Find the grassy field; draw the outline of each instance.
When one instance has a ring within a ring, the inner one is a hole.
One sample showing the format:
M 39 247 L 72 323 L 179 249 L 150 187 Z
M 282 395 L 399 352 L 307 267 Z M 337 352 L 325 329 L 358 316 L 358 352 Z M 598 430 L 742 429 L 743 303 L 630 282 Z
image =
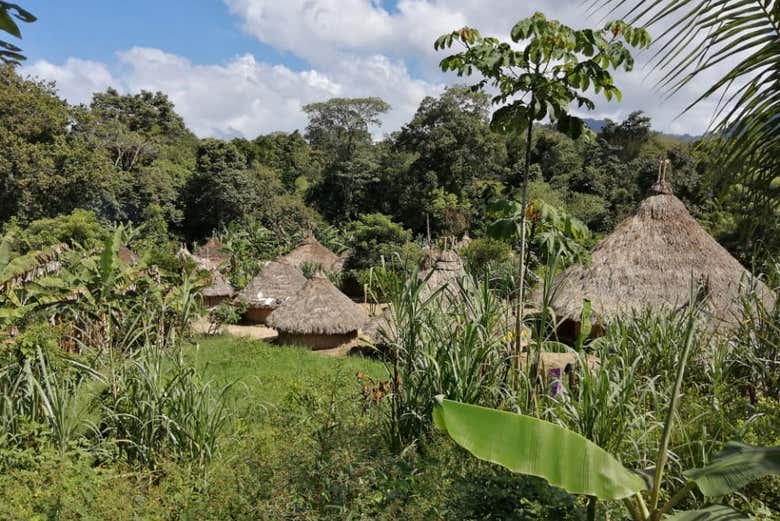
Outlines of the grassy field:
M 355 357 L 331 357 L 319 354 L 308 349 L 285 346 L 276 346 L 258 341 L 226 336 L 203 337 L 187 349 L 186 354 L 206 379 L 222 384 L 233 383 L 232 395 L 242 401 L 245 397 L 247 406 L 257 405 L 278 406 L 290 392 L 301 387 L 322 385 L 329 381 L 353 377 L 359 370 L 374 377 L 383 377 L 384 371 L 380 363 L 370 359 Z M 358 389 L 356 379 L 353 391 Z
M 275 346 L 251 340 L 222 336 L 201 338 L 184 348 L 185 361 L 197 368 L 203 381 L 211 382 L 215 388 L 231 385 L 227 392 L 230 421 L 215 457 L 205 465 L 169 459 L 150 469 L 132 467 L 113 457 L 113 445 L 72 447 L 65 455 L 44 447 L 0 456 L 14 459 L 11 471 L 0 475 L 0 520 L 75 520 L 314 520 L 327 519 L 374 520 L 483 519 L 558 520 L 582 519 L 582 508 L 572 496 L 551 488 L 536 479 L 519 477 L 464 455 L 442 436 L 431 439 L 420 453 L 390 454 L 382 439 L 378 411 L 365 407 L 356 375 L 357 371 L 382 379 L 385 370 L 378 361 L 354 357 L 331 358 L 303 349 Z

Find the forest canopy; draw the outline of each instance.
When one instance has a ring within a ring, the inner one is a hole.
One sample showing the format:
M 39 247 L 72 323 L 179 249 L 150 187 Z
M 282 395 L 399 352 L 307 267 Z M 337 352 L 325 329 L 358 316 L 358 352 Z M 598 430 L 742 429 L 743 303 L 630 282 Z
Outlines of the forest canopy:
M 526 156 L 520 134 L 495 132 L 490 126 L 491 102 L 489 96 L 464 85 L 446 88 L 438 97 L 424 97 L 412 119 L 399 130 L 376 140 L 381 115 L 391 107 L 379 98 L 335 98 L 304 106 L 310 121 L 304 132 L 282 132 L 229 140 L 197 137 L 189 130 L 165 92 L 144 92 L 124 94 L 112 89 L 94 95 L 89 105 L 70 105 L 58 96 L 55 84 L 21 76 L 11 65 L 0 68 L 0 144 L 5 152 L 0 159 L 0 222 L 7 228 L 84 209 L 102 223 L 162 224 L 171 238 L 200 242 L 231 223 L 256 221 L 275 233 L 292 236 L 332 225 L 342 226 L 367 214 L 383 214 L 414 236 L 483 236 L 491 220 L 490 205 L 496 199 L 517 197 L 518 179 Z M 775 255 L 779 245 L 767 222 L 777 223 L 777 212 L 759 204 L 724 172 L 697 143 L 654 132 L 649 116 L 635 111 L 623 121 L 606 120 L 597 132 L 587 131 L 575 140 L 546 125 L 538 124 L 531 145 L 529 195 L 566 211 L 598 234 L 608 232 L 639 203 L 656 177 L 659 160 L 670 160 L 673 189 L 712 233 L 746 264 Z

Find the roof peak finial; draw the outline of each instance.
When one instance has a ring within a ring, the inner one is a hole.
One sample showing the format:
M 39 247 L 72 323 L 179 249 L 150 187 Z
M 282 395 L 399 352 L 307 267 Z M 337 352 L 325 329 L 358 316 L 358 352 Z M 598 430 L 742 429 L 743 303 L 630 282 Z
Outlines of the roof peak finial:
M 673 191 L 670 183 L 667 179 L 667 174 L 671 166 L 671 161 L 662 157 L 659 160 L 659 165 L 656 183 L 651 188 L 651 194 L 656 195 L 664 194 L 667 195 L 672 195 Z

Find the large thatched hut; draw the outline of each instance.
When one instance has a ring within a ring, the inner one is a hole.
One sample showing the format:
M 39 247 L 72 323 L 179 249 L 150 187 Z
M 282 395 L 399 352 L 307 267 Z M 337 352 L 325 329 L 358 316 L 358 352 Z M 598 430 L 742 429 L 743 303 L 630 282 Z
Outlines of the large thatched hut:
M 216 239 L 210 238 L 207 242 L 195 250 L 194 255 L 199 258 L 208 260 L 211 263 L 216 266 L 220 266 L 227 263 L 230 259 L 230 254 L 225 251 L 225 245 Z
M 690 301 L 692 280 L 706 292 L 707 309 L 716 327 L 735 323 L 739 318 L 739 294 L 749 285 L 768 299 L 774 299 L 766 285 L 752 279 L 751 274 L 702 228 L 673 193 L 668 182 L 660 178 L 634 215 L 625 220 L 593 249 L 591 262 L 587 265 L 573 265 L 560 274 L 555 280 L 552 305 L 562 323 L 561 334 L 573 334 L 577 330 L 584 298 L 591 300 L 596 324 L 603 327 L 611 318 L 626 312 L 647 307 L 679 309 Z
M 363 309 L 342 293 L 324 276 L 318 274 L 309 279 L 298 294 L 284 302 L 267 317 L 267 324 L 279 331 L 278 342 L 282 344 L 306 345 L 314 349 L 326 349 L 344 346 L 357 339 L 359 330 L 366 322 L 368 318 Z
M 237 300 L 247 306 L 245 317 L 248 321 L 256 323 L 264 323 L 271 312 L 284 302 L 297 294 L 303 287 L 307 281 L 300 269 L 286 262 L 272 261 L 264 263 L 260 271 L 249 283 L 245 288 L 238 293 Z
M 337 255 L 319 242 L 312 234 L 305 239 L 293 250 L 280 259 L 301 269 L 306 265 L 317 267 L 326 272 L 336 272 L 341 270 L 343 263 L 342 259 Z
M 426 281 L 426 285 L 423 292 L 424 297 L 430 296 L 441 289 L 446 287 L 453 292 L 457 287 L 458 279 L 462 278 L 465 274 L 464 266 L 462 261 L 455 251 L 451 250 L 444 250 L 432 249 L 426 251 L 422 263 L 422 268 L 419 274 L 420 278 Z

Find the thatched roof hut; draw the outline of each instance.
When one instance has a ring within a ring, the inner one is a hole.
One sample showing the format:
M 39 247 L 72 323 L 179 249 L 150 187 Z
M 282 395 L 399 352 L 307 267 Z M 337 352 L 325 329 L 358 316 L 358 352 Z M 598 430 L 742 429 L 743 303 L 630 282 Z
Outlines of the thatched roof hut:
M 220 263 L 208 259 L 191 254 L 185 247 L 181 247 L 178 254 L 181 259 L 186 259 L 195 262 L 200 270 L 209 272 L 211 279 L 210 285 L 201 290 L 201 294 L 207 307 L 212 307 L 217 305 L 222 302 L 231 298 L 235 295 L 235 290 L 226 277 L 218 269 Z
M 297 294 L 303 287 L 307 281 L 300 269 L 286 262 L 271 261 L 264 263 L 260 271 L 249 283 L 245 288 L 238 293 L 237 300 L 247 305 L 246 320 L 258 323 L 263 323 L 271 312 L 284 302 Z
M 625 220 L 593 249 L 591 262 L 587 265 L 573 265 L 556 277 L 552 305 L 560 319 L 576 330 L 584 299 L 591 299 L 595 322 L 602 324 L 622 313 L 647 307 L 668 307 L 674 309 L 687 305 L 690 299 L 691 279 L 702 284 L 709 297 L 709 311 L 718 324 L 733 323 L 739 318 L 738 294 L 748 285 L 769 299 L 773 299 L 772 292 L 761 282 L 753 280 L 750 273 L 702 228 L 673 193 L 670 185 L 661 177 L 634 215 Z
M 207 242 L 195 250 L 194 255 L 200 258 L 205 259 L 217 266 L 227 263 L 230 259 L 230 254 L 224 251 L 226 246 L 221 242 L 211 237 Z
M 231 298 L 235 295 L 235 290 L 226 277 L 217 270 L 210 270 L 211 280 L 211 284 L 201 290 L 205 305 L 211 307 Z
M 326 277 L 319 274 L 309 279 L 298 294 L 284 302 L 268 316 L 267 324 L 279 331 L 278 343 L 307 345 L 315 349 L 321 349 L 338 347 L 353 341 L 357 338 L 359 329 L 369 319 L 363 309 L 338 290 Z
M 311 234 L 305 239 L 293 250 L 280 259 L 301 269 L 306 264 L 319 266 L 323 271 L 340 271 L 342 267 L 343 263 L 342 259 L 333 252 L 324 246 Z
M 431 249 L 426 252 L 422 262 L 422 269 L 419 273 L 420 278 L 427 281 L 423 296 L 428 297 L 440 289 L 446 286 L 454 290 L 458 280 L 464 276 L 465 272 L 462 261 L 455 251 L 451 250 L 443 250 Z

